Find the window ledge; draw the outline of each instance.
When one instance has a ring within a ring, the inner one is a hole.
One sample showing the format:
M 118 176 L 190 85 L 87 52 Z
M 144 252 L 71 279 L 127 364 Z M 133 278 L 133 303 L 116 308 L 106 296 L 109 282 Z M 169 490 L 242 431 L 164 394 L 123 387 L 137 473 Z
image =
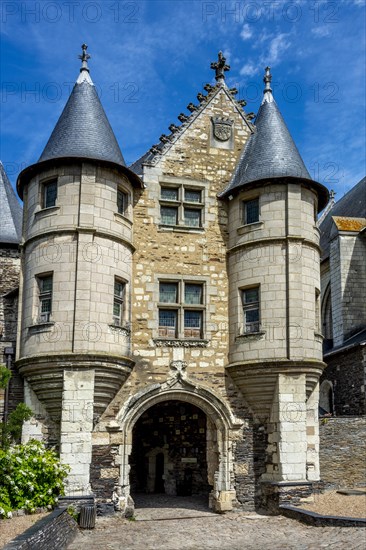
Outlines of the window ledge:
M 159 224 L 159 231 L 166 232 L 173 232 L 182 233 L 180 232 L 196 233 L 194 232 L 200 233 L 204 232 L 204 227 L 199 227 L 183 226 L 185 225 L 179 226 L 173 226 L 169 225 Z
M 195 347 L 207 347 L 210 340 L 200 339 L 177 339 L 161 338 L 157 338 L 153 340 L 157 348 L 158 347 L 190 347 L 188 348 Z
M 35 216 L 40 217 L 53 214 L 60 210 L 60 207 L 58 206 L 51 206 L 53 207 L 41 208 L 41 209 L 36 211 L 35 214 Z
M 250 224 L 246 224 L 241 226 L 237 228 L 237 233 L 241 235 L 241 234 L 245 234 L 251 231 L 261 229 L 264 224 L 264 222 L 260 221 L 259 222 L 255 222 Z
M 133 223 L 129 218 L 124 215 L 117 212 L 115 212 L 114 215 L 116 221 L 120 223 L 125 223 L 131 226 L 133 225 Z
M 33 324 L 28 327 L 28 332 L 32 334 L 32 333 L 45 332 L 50 331 L 55 324 L 55 322 L 51 321 L 47 321 L 49 322 L 38 322 Z
M 131 333 L 131 331 L 129 327 L 125 325 L 119 325 L 112 323 L 108 326 L 113 330 L 115 330 L 122 333 L 129 334 Z
M 259 332 L 254 332 L 241 334 L 236 337 L 235 340 L 236 341 L 240 342 L 241 340 L 250 339 L 258 339 L 266 334 L 266 332 L 264 331 L 257 331 Z

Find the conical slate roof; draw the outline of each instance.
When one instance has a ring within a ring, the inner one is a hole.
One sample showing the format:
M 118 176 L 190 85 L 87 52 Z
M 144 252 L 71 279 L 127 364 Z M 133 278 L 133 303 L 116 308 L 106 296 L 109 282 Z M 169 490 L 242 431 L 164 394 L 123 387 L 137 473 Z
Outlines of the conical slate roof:
M 79 76 L 63 111 L 52 133 L 38 162 L 25 168 L 19 175 L 17 181 L 17 188 L 19 196 L 23 198 L 24 186 L 40 171 L 52 165 L 84 160 L 101 161 L 126 175 L 134 186 L 143 187 L 142 181 L 134 172 L 127 168 L 123 156 L 89 74 L 89 70 L 87 62 L 90 57 L 87 53 L 87 45 L 83 43 L 82 48 L 83 53 L 78 57 L 83 61 Z
M 71 94 L 38 162 L 59 158 L 73 157 L 109 161 L 126 167 L 123 156 L 105 112 L 100 101 L 94 85 L 89 75 L 89 70 L 87 66 L 86 48 L 84 52 L 83 66 Z
M 273 97 L 270 86 L 271 76 L 267 67 L 265 79 L 266 87 L 263 100 L 256 119 L 255 126 L 256 131 L 250 136 L 244 148 L 236 170 L 229 185 L 221 195 L 224 196 L 244 185 L 252 182 L 276 178 L 293 177 L 299 179 L 311 180 L 311 176 L 307 170 L 276 103 Z
M 16 197 L 15 191 L 14 191 L 8 178 L 2 163 L 0 162 L 0 206 L 1 210 L 0 219 L 0 243 L 9 244 L 17 244 L 20 242 L 22 233 L 22 209 Z

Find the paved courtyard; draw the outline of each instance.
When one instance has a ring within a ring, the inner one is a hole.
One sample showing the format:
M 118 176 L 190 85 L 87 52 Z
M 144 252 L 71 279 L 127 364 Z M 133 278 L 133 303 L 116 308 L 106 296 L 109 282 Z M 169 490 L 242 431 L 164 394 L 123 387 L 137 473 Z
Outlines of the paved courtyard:
M 209 550 L 252 550 L 280 549 L 317 550 L 322 548 L 351 550 L 355 549 L 366 550 L 366 530 L 362 528 L 311 527 L 280 516 L 265 516 L 254 513 L 236 512 L 220 515 L 210 512 L 202 500 L 188 497 L 183 498 L 169 497 L 165 496 L 143 497 L 136 500 L 136 512 L 134 521 L 118 518 L 99 518 L 95 530 L 80 532 L 67 550 Z

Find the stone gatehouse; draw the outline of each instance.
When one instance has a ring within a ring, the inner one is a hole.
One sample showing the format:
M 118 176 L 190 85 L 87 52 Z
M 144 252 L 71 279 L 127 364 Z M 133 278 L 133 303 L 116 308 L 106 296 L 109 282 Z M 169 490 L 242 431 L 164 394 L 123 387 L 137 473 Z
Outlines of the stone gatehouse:
M 215 511 L 225 511 L 237 506 L 251 507 L 309 494 L 319 477 L 318 382 L 323 369 L 320 318 L 320 254 L 317 215 L 327 203 L 328 191 L 319 183 L 312 180 L 291 137 L 272 94 L 270 69 L 266 68 L 264 97 L 255 122 L 225 81 L 226 61 L 221 52 L 215 64 L 215 85 L 205 85 L 206 94 L 198 93 L 199 105 L 188 104 L 189 114 L 179 114 L 180 126 L 174 125 L 139 161 L 127 168 L 90 76 L 85 44 L 80 73 L 69 99 L 38 162 L 20 173 L 16 187 L 25 204 L 21 249 L 20 315 L 16 364 L 25 381 L 25 399 L 36 415 L 24 427 L 23 438 L 42 437 L 59 445 L 62 461 L 71 465 L 67 494 L 95 493 L 98 498 L 109 498 L 116 484 L 126 497 L 138 490 L 174 494 L 205 493 Z

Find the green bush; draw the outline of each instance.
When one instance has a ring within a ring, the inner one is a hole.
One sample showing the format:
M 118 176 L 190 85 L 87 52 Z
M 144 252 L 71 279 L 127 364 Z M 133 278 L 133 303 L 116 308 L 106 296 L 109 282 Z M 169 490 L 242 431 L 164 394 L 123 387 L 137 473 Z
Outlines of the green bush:
M 10 447 L 11 443 L 15 443 L 19 441 L 21 437 L 23 422 L 28 420 L 32 417 L 33 413 L 29 407 L 23 403 L 19 403 L 14 411 L 12 411 L 8 416 L 7 423 L 0 423 L 0 444 L 3 449 L 7 449 Z
M 7 386 L 11 377 L 11 372 L 4 364 L 0 364 L 0 388 L 5 389 Z
M 11 517 L 11 510 L 23 508 L 31 513 L 38 507 L 47 507 L 51 509 L 58 500 L 58 496 L 64 494 L 64 481 L 69 470 L 69 466 L 61 465 L 59 459 L 54 450 L 45 448 L 41 442 L 32 440 L 24 445 L 15 445 L 6 450 L 0 448 L 0 517 Z

